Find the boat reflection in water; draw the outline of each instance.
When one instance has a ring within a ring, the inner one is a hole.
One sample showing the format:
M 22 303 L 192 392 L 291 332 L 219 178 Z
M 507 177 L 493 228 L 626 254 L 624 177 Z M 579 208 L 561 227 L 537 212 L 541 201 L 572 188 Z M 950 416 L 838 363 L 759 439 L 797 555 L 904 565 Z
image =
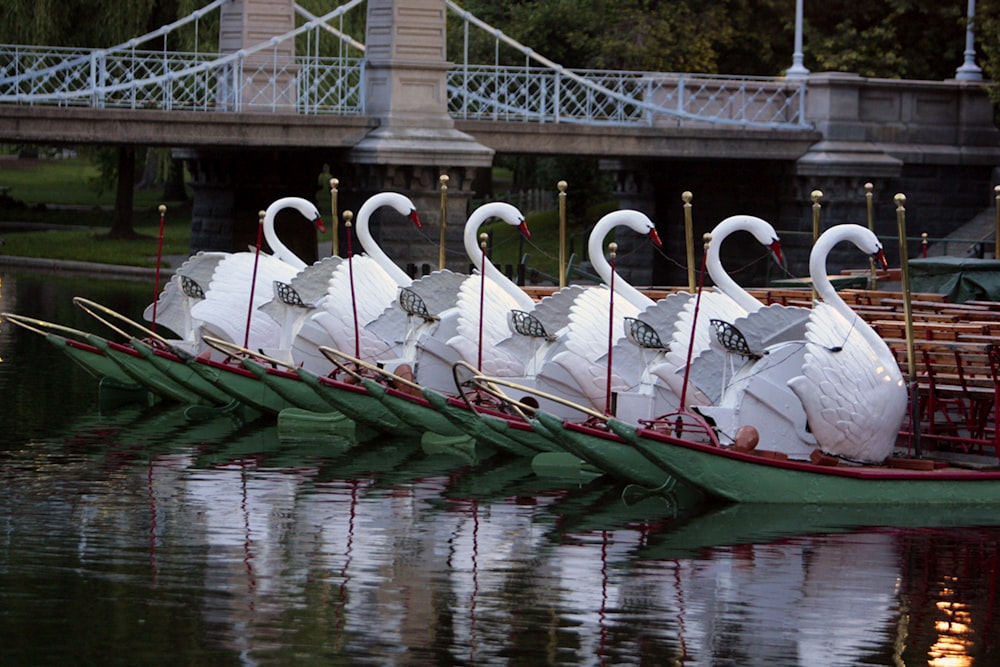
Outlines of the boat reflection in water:
M 710 511 L 652 537 L 650 543 L 634 554 L 637 567 L 645 573 L 667 571 L 673 585 L 658 591 L 664 600 L 672 598 L 679 645 L 688 657 L 684 664 L 715 665 L 721 646 L 738 646 L 747 656 L 746 664 L 853 665 L 860 664 L 990 665 L 998 649 L 990 639 L 997 629 L 992 592 L 997 588 L 1000 516 L 981 506 L 940 509 L 888 507 L 755 505 L 737 504 Z M 959 516 L 969 524 L 963 528 L 953 527 Z
M 121 663 L 269 664 L 540 664 L 829 665 L 884 664 L 999 665 L 996 598 L 1000 516 L 974 509 L 708 506 L 683 494 L 649 496 L 606 480 L 543 479 L 525 462 L 497 456 L 474 466 L 456 456 L 426 453 L 416 439 L 283 438 L 272 419 L 243 424 L 224 415 L 198 419 L 165 404 L 100 406 L 96 382 L 37 335 L 0 326 L 0 614 L 0 664 L 107 663 L 111 646 Z M 118 292 L 88 282 L 3 275 L 2 308 L 83 328 L 70 301 L 78 294 L 106 303 Z M 149 301 L 149 289 L 135 289 L 135 308 Z M 135 310 L 121 295 L 115 309 L 129 314 Z

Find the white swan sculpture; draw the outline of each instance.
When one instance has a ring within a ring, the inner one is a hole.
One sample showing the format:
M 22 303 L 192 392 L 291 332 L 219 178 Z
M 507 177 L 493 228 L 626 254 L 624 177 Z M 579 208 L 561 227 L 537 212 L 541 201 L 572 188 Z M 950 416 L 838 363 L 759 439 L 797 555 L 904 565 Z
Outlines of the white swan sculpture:
M 834 245 L 847 240 L 866 254 L 878 256 L 884 265 L 881 244 L 873 233 L 860 225 L 844 224 L 831 227 L 819 237 L 810 255 L 810 275 L 819 299 L 805 321 L 805 340 L 782 342 L 770 346 L 738 371 L 723 393 L 718 408 L 697 408 L 715 421 L 723 439 L 733 439 L 737 430 L 746 424 L 755 427 L 767 448 L 782 451 L 794 458 L 806 458 L 816 447 L 828 454 L 866 463 L 879 463 L 891 454 L 907 405 L 907 391 L 896 360 L 882 338 L 842 300 L 827 277 L 827 257 Z M 756 338 L 753 315 L 733 323 L 737 330 L 747 329 Z
M 595 225 L 588 239 L 588 252 L 591 263 L 603 282 L 603 286 L 579 289 L 568 298 L 563 298 L 566 325 L 564 329 L 552 333 L 558 337 L 556 345 L 547 351 L 545 357 L 538 365 L 537 373 L 521 373 L 516 382 L 598 409 L 605 408 L 607 384 L 607 366 L 597 362 L 607 355 L 609 347 L 609 332 L 615 342 L 623 336 L 625 317 L 634 317 L 643 309 L 655 303 L 616 273 L 604 255 L 604 239 L 614 228 L 623 227 L 647 237 L 659 247 L 660 240 L 652 221 L 643 213 L 633 210 L 622 210 L 607 214 Z M 515 335 L 502 345 L 515 351 L 529 337 Z M 619 378 L 612 377 L 612 386 L 615 391 L 626 388 Z M 613 283 L 615 294 L 614 308 L 612 313 L 610 287 Z M 531 359 L 525 351 L 520 351 L 519 358 Z M 553 404 L 547 404 L 547 409 L 561 411 Z M 562 291 L 552 297 L 560 300 Z M 613 322 L 608 321 L 613 313 Z
M 202 351 L 201 334 L 207 321 L 213 334 L 241 344 L 249 305 L 249 288 L 256 252 L 199 252 L 184 262 L 158 296 L 155 305 L 156 323 L 170 329 L 181 338 L 174 343 L 193 355 Z M 317 208 L 307 200 L 296 197 L 285 197 L 275 201 L 266 209 L 263 221 L 263 233 L 273 254 L 260 254 L 254 300 L 256 306 L 271 297 L 271 280 L 281 277 L 286 280 L 307 265 L 281 241 L 274 228 L 278 212 L 287 208 L 295 209 L 323 232 L 323 224 Z M 273 329 L 273 323 L 254 316 L 250 327 L 269 331 Z M 144 319 L 153 322 L 154 303 L 144 310 Z M 255 339 L 263 333 L 251 331 L 251 338 Z
M 305 291 L 314 299 L 297 307 L 275 299 L 264 310 L 273 313 L 282 323 L 281 334 L 274 348 L 265 351 L 271 356 L 296 362 L 315 372 L 328 371 L 331 364 L 319 350 L 320 345 L 334 347 L 354 355 L 357 338 L 362 358 L 370 361 L 386 351 L 386 345 L 374 337 L 357 337 L 355 331 L 362 333 L 365 326 L 379 316 L 395 299 L 398 289 L 411 284 L 412 279 L 393 262 L 374 239 L 370 229 L 371 217 L 377 209 L 388 207 L 408 218 L 419 228 L 421 224 L 412 201 L 404 195 L 392 192 L 383 192 L 372 196 L 360 207 L 353 227 L 364 253 L 353 256 L 349 263 L 346 258 L 328 258 L 300 275 L 294 287 L 313 285 Z M 285 286 L 275 284 L 276 297 Z
M 414 367 L 416 381 L 424 387 L 450 393 L 454 391 L 452 365 L 461 358 L 474 365 L 478 363 L 479 353 L 480 302 L 481 290 L 485 289 L 482 316 L 484 366 L 495 370 L 505 365 L 518 362 L 495 350 L 495 345 L 508 336 L 507 314 L 511 309 L 532 310 L 534 300 L 490 262 L 483 262 L 483 251 L 479 244 L 478 233 L 483 223 L 494 217 L 520 229 L 521 233 L 530 236 L 522 214 L 515 206 L 501 202 L 493 202 L 477 208 L 466 223 L 463 240 L 466 252 L 477 273 L 464 278 L 459 286 L 455 305 L 440 314 L 440 322 L 434 331 L 421 335 L 416 344 Z
M 464 285 L 470 276 L 443 268 L 415 281 L 406 290 L 400 290 L 399 298 L 374 321 L 366 327 L 367 332 L 378 336 L 392 347 L 392 355 L 379 358 L 388 370 L 398 369 L 403 364 L 410 365 L 410 373 L 418 355 L 418 340 L 434 348 L 432 339 L 445 344 L 457 332 L 459 312 L 458 307 Z M 519 229 L 524 236 L 531 237 L 520 213 L 514 206 L 500 202 L 491 202 L 480 206 L 471 214 L 464 226 L 463 241 L 467 256 L 474 267 L 479 270 L 482 263 L 482 251 L 478 244 L 479 229 L 484 222 L 494 217 Z M 504 298 L 523 300 L 523 291 L 490 265 L 486 268 L 491 280 L 504 282 Z M 449 334 L 438 336 L 438 331 L 443 328 Z M 446 356 L 451 355 L 442 348 L 437 348 Z M 434 362 L 428 361 L 423 367 L 431 366 Z
M 618 343 L 613 351 L 614 369 L 628 389 L 618 392 L 618 417 L 631 421 L 641 418 L 647 419 L 678 409 L 684 387 L 684 369 L 688 363 L 689 353 L 692 360 L 711 344 L 712 336 L 711 319 L 731 321 L 747 313 L 759 310 L 763 305 L 733 279 L 721 264 L 720 249 L 722 243 L 733 234 L 741 231 L 749 233 L 781 261 L 780 243 L 774 227 L 761 218 L 748 215 L 737 215 L 726 218 L 714 227 L 705 260 L 706 269 L 715 286 L 714 290 L 703 291 L 698 307 L 697 324 L 692 338 L 696 300 L 694 294 L 683 292 L 672 294 L 646 309 L 628 324 L 627 336 Z M 697 378 L 690 378 L 686 397 L 687 404 L 710 404 L 711 387 L 717 387 L 721 375 L 718 368 Z

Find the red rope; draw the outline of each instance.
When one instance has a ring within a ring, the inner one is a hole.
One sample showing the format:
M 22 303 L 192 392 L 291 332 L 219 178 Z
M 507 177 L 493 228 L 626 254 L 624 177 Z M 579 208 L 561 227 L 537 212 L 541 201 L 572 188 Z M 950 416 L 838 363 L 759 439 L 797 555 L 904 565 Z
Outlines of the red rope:
M 480 312 L 478 334 L 478 355 L 477 370 L 482 373 L 483 349 L 484 308 L 485 298 L 486 270 L 486 264 L 487 260 L 486 253 L 486 243 L 484 240 L 481 244 L 482 252 L 481 271 L 480 308 Z
M 245 333 L 245 337 L 243 347 L 248 348 L 249 344 L 250 328 L 253 309 L 254 298 L 262 238 L 263 223 L 261 219 L 258 225 L 258 231 L 255 249 L 256 249 L 252 277 Z
M 153 307 L 151 330 L 155 333 L 156 329 L 157 311 L 159 292 L 161 263 L 162 261 L 162 253 L 164 233 L 164 221 L 166 206 L 160 206 L 160 221 L 158 245 L 155 279 Z
M 351 232 L 352 226 L 349 221 L 345 224 L 346 230 L 347 253 L 349 276 L 349 281 L 351 300 L 355 339 L 355 344 L 354 357 L 360 359 L 360 353 L 359 326 L 357 311 L 356 295 L 354 283 L 353 266 L 352 237 Z
M 614 334 L 614 311 L 615 279 L 616 275 L 615 271 L 616 245 L 610 254 L 611 273 L 610 284 L 609 309 L 608 346 L 608 355 L 606 381 L 606 394 L 605 415 L 611 415 L 612 361 L 612 353 Z

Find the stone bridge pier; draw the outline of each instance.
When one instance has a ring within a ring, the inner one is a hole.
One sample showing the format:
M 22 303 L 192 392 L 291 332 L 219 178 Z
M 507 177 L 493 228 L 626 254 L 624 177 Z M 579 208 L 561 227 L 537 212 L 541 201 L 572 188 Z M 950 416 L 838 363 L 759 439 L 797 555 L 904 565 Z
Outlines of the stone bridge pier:
M 447 109 L 446 8 L 444 0 L 367 0 L 366 95 L 370 129 L 349 149 L 319 146 L 311 149 L 263 150 L 254 147 L 251 136 L 242 150 L 201 148 L 174 153 L 188 161 L 194 193 L 192 249 L 242 249 L 256 240 L 257 212 L 278 197 L 294 195 L 321 202 L 329 196 L 329 176 L 339 179 L 338 210 L 356 212 L 369 196 L 389 189 L 411 197 L 424 225 L 422 233 L 390 209 L 381 209 L 372 217 L 372 231 L 383 249 L 399 264 L 438 268 L 438 247 L 441 206 L 440 175 L 447 174 L 447 265 L 462 272 L 469 268 L 460 233 L 477 176 L 492 165 L 494 151 L 456 129 Z M 294 29 L 293 0 L 234 0 L 222 7 L 220 39 L 221 51 L 229 53 Z M 300 225 L 283 225 L 279 216 L 278 232 L 307 263 L 317 259 L 315 236 Z M 253 90 L 243 90 L 243 98 L 252 100 Z M 250 81 L 245 86 L 269 85 Z M 339 242 L 342 255 L 347 244 Z

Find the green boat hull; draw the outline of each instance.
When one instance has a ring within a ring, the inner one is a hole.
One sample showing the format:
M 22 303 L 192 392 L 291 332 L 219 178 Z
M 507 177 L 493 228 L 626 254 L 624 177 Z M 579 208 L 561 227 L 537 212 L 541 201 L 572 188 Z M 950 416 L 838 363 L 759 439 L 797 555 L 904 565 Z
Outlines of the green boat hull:
M 159 371 L 207 402 L 217 405 L 224 406 L 233 402 L 233 398 L 195 372 L 184 360 L 179 357 L 156 351 L 149 346 L 133 338 L 131 344 L 134 349 Z
M 806 462 L 770 459 L 708 444 L 680 440 L 665 434 L 639 430 L 619 422 L 612 429 L 623 437 L 632 432 L 631 441 L 651 462 L 702 489 L 708 494 L 726 500 L 740 503 L 870 505 L 967 505 L 1000 504 L 1000 470 L 981 471 L 950 468 L 922 471 L 863 466 L 822 466 Z
M 240 403 L 264 414 L 275 416 L 282 410 L 293 406 L 264 383 L 260 381 L 251 373 L 240 367 L 226 366 L 216 362 L 193 359 L 186 362 L 195 372 Z
M 314 373 L 303 368 L 296 370 L 296 374 L 323 400 L 333 408 L 359 424 L 381 433 L 389 435 L 404 436 L 413 435 L 413 428 L 397 417 L 376 397 L 370 396 L 363 388 L 352 385 L 332 384 L 324 381 Z
M 347 438 L 357 443 L 372 437 L 368 429 L 362 430 L 362 435 L 367 437 L 357 437 L 357 426 L 355 422 L 342 414 L 332 410 L 325 412 L 317 412 L 293 407 L 285 409 L 278 413 L 277 420 L 279 437 L 283 440 L 300 440 L 333 439 Z
M 412 432 L 419 433 L 424 451 L 430 454 L 439 453 L 448 453 L 457 455 L 473 463 L 484 460 L 497 452 L 496 448 L 491 442 L 478 440 L 464 431 L 439 412 L 425 399 L 421 397 L 401 395 L 372 380 L 364 378 L 360 381 L 368 394 L 379 398 L 386 407 L 412 428 Z
M 117 384 L 121 389 L 132 388 L 138 391 L 145 391 L 145 386 L 135 380 L 129 375 L 116 363 L 95 346 L 76 341 L 51 333 L 46 333 L 45 338 L 91 375 L 99 380 Z
M 481 417 L 487 428 L 538 453 L 548 452 L 553 453 L 559 453 L 564 451 L 555 441 L 551 434 L 541 432 L 541 429 L 536 429 L 529 423 L 525 423 L 523 428 L 504 418 L 488 414 L 482 414 Z
M 171 378 L 160 371 L 132 348 L 105 340 L 97 336 L 90 335 L 87 340 L 113 361 L 118 364 L 122 371 L 154 393 L 164 398 L 182 403 L 197 404 L 206 402 L 202 397 L 176 382 Z
M 499 448 L 511 454 L 518 456 L 533 456 L 536 451 L 488 427 L 479 414 L 461 406 L 455 405 L 445 396 L 433 390 L 425 388 L 421 391 L 425 399 L 438 413 L 442 415 L 463 432 L 478 440 L 490 442 Z
M 241 360 L 244 367 L 256 377 L 293 406 L 305 410 L 321 413 L 334 411 L 331 405 L 319 397 L 311 387 L 302 381 L 297 374 L 270 368 L 252 359 L 245 358 Z
M 533 422 L 538 421 L 542 430 L 551 434 L 566 451 L 579 457 L 618 480 L 639 485 L 648 489 L 669 491 L 675 483 L 674 477 L 653 464 L 631 444 L 623 441 L 612 433 L 599 432 L 595 430 L 579 430 L 565 426 L 562 420 L 539 409 Z

